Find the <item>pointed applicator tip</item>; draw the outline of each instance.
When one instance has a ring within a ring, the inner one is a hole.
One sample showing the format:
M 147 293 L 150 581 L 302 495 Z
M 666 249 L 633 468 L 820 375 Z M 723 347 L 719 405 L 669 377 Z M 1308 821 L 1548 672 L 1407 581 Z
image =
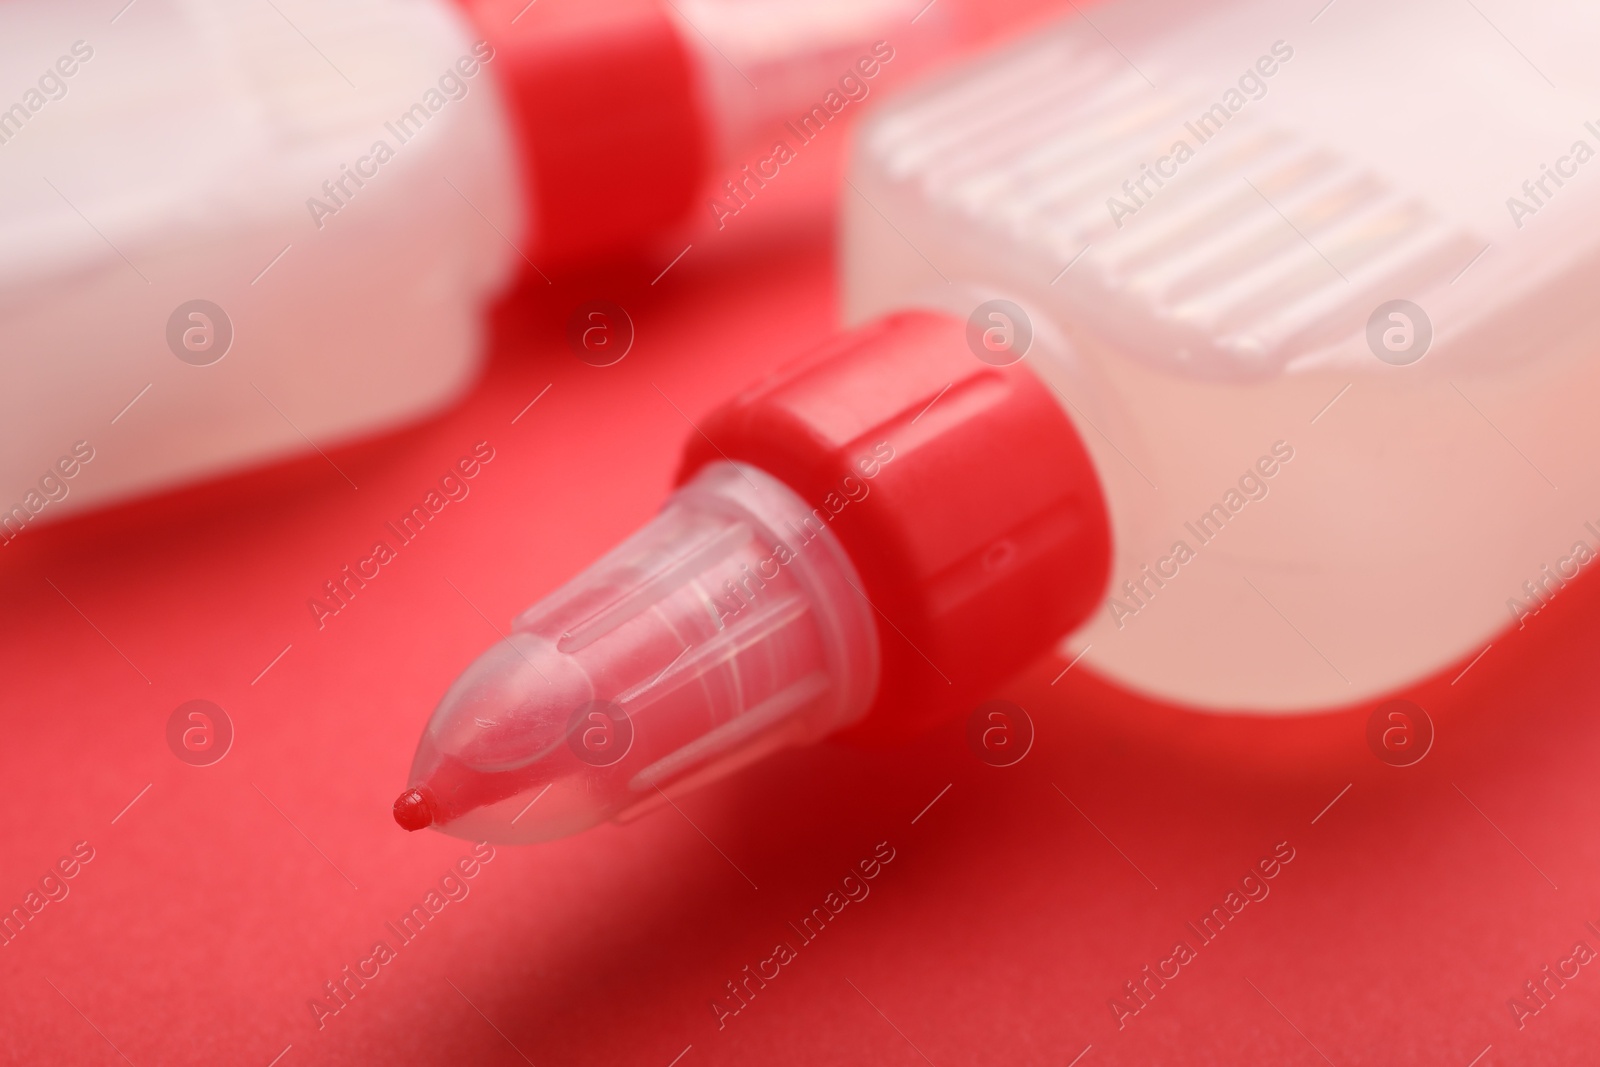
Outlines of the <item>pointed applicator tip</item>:
M 431 795 L 425 789 L 413 788 L 402 793 L 395 801 L 393 807 L 393 813 L 396 823 L 405 830 L 414 832 L 432 826 L 434 813 Z

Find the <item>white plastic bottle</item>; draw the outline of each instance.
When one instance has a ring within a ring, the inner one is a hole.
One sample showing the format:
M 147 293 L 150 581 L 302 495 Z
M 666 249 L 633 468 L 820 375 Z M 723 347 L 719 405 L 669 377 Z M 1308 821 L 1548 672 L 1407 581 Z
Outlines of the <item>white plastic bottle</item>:
M 782 122 L 818 130 L 859 109 L 900 54 L 880 37 L 919 35 L 924 56 L 948 40 L 937 11 L 912 28 L 912 0 L 849 4 L 551 0 L 295 0 L 242 4 L 194 0 L 140 0 L 112 10 L 48 0 L 10 0 L 0 13 L 0 261 L 0 547 L 29 527 L 77 510 L 364 436 L 438 410 L 466 389 L 482 357 L 484 307 L 518 270 L 539 282 L 567 263 L 635 245 L 705 206 L 704 187 L 725 176 L 751 191 Z
M 467 385 L 481 349 L 483 304 L 519 260 L 478 211 L 515 236 L 522 231 L 521 210 L 500 101 L 462 16 L 447 4 L 345 0 L 312 6 L 143 0 L 124 9 L 22 0 L 0 8 L 0 181 L 0 544 L 75 510 L 342 440 L 432 411 Z M 405 142 L 384 127 L 419 103 L 426 123 Z M 90 459 L 74 468 L 59 463 L 80 441 Z M 426 109 L 429 90 L 445 101 L 436 115 Z M 381 138 L 390 151 L 377 163 L 372 148 Z M 336 209 L 314 217 L 308 200 Z

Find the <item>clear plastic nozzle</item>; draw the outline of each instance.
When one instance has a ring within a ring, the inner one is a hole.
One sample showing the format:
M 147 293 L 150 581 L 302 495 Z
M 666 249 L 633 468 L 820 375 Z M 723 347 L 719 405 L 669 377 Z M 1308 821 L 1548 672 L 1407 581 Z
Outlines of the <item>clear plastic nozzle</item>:
M 786 745 L 809 742 L 862 716 L 876 692 L 879 670 L 878 635 L 859 578 L 829 527 L 829 512 L 812 508 L 779 480 L 747 465 L 716 462 L 682 487 L 648 525 L 515 621 L 511 635 L 483 654 L 446 692 L 421 739 L 406 792 L 396 804 L 396 819 L 410 830 L 430 825 L 461 838 L 511 843 L 551 839 L 649 809 L 675 784 L 700 784 Z

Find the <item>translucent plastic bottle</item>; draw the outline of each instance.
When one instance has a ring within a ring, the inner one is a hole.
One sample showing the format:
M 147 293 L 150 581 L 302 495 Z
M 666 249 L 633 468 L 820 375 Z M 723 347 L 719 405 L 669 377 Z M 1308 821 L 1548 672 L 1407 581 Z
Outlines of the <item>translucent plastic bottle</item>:
M 859 131 L 844 224 L 845 308 L 859 329 L 698 422 L 710 444 L 691 441 L 684 477 L 729 458 L 778 478 L 840 543 L 853 596 L 868 604 L 880 670 L 877 690 L 860 705 L 842 696 L 863 673 L 838 673 L 817 708 L 751 724 L 738 745 L 781 744 L 828 722 L 871 734 L 971 707 L 983 688 L 1050 647 L 1130 687 L 1195 708 L 1284 714 L 1358 703 L 1470 660 L 1507 627 L 1521 624 L 1600 553 L 1600 472 L 1590 458 L 1597 436 L 1600 227 L 1600 81 L 1587 53 L 1600 37 L 1600 11 L 1557 1 L 1521 7 L 1513 46 L 1476 10 L 1380 0 L 1340 0 L 1312 20 L 1277 3 L 1237 3 L 1200 11 L 1164 0 L 1101 7 L 886 106 Z M 434 714 L 398 812 L 402 823 L 523 841 L 573 829 L 569 808 L 542 821 L 531 788 L 502 801 L 521 821 L 467 818 L 476 801 L 435 769 L 452 752 L 486 767 L 487 735 L 466 725 L 460 684 Z M 700 598 L 705 633 L 722 634 L 717 593 L 727 559 L 705 576 L 643 563 L 608 594 L 634 611 Z M 672 722 L 689 733 L 650 752 L 651 766 L 715 773 L 694 745 L 732 732 L 693 673 Z M 545 732 L 547 746 L 585 744 L 570 710 L 547 708 L 531 683 L 516 696 L 480 687 L 500 738 L 513 720 Z M 619 573 L 604 562 L 529 615 L 587 627 L 577 602 Z M 590 821 L 622 813 L 644 792 L 619 770 L 584 811 Z M 589 687 L 613 692 L 667 668 L 668 644 Z M 663 558 L 688 550 L 665 516 L 641 533 Z M 506 770 L 548 776 L 529 747 L 495 745 Z M 882 441 L 892 459 L 847 487 L 853 463 Z M 806 586 L 810 623 L 847 607 Z
M 139 0 L 113 12 L 46 0 L 0 3 L 0 68 L 15 75 L 0 94 L 0 544 L 34 522 L 272 458 L 328 447 L 436 411 L 467 387 L 483 353 L 483 308 L 517 271 L 546 274 L 647 241 L 705 206 L 705 188 L 724 178 L 751 194 L 775 142 L 845 121 L 893 73 L 952 42 L 939 10 L 920 20 L 910 0 L 845 4 L 768 0 L 755 5 L 708 0 L 326 0 L 239 4 L 194 0 Z M 76 444 L 89 461 L 57 469 Z

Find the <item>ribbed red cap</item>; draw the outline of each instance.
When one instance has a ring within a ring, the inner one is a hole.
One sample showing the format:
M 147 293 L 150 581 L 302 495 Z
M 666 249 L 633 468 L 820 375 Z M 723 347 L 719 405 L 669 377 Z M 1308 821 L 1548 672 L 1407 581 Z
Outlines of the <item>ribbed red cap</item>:
M 979 360 L 967 346 L 965 322 L 938 314 L 908 311 L 843 336 L 708 416 L 689 442 L 679 480 L 686 480 L 705 464 L 726 458 L 753 464 L 784 481 L 823 515 L 850 555 L 875 610 L 883 659 L 882 682 L 871 712 L 847 733 L 862 739 L 890 739 L 970 708 L 1081 622 L 1104 592 L 1110 561 L 1110 528 L 1104 498 L 1088 454 L 1061 406 L 1023 362 L 1000 368 Z
M 544 264 L 587 259 L 641 242 L 685 216 L 708 168 L 709 136 L 687 48 L 658 0 L 465 0 L 462 4 L 496 53 L 487 68 L 504 92 L 511 110 L 527 182 L 535 261 Z

